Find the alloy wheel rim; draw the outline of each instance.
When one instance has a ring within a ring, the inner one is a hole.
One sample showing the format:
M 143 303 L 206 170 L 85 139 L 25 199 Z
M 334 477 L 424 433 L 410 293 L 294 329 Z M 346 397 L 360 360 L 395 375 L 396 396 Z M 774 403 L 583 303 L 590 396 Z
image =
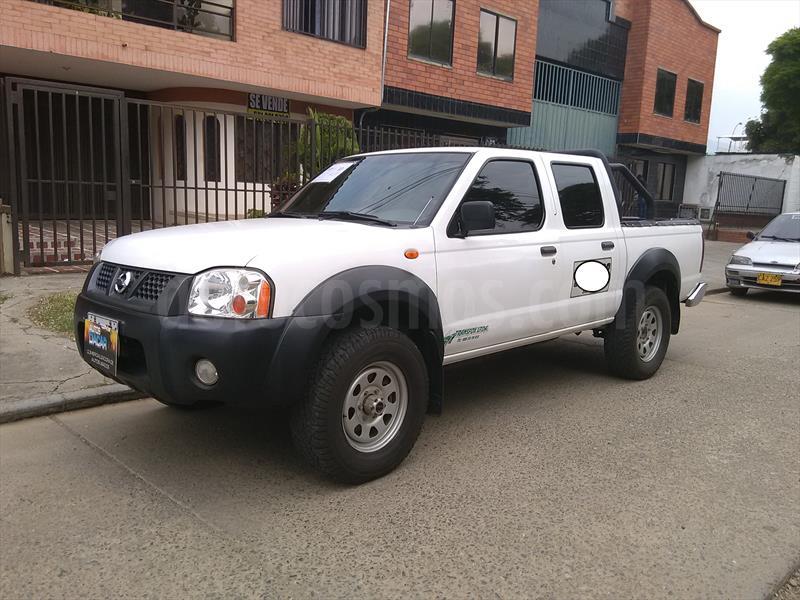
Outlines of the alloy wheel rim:
M 643 312 L 638 325 L 637 342 L 637 351 L 640 358 L 643 362 L 648 362 L 652 360 L 658 351 L 660 346 L 663 333 L 663 320 L 661 312 L 656 306 L 647 306 Z
M 408 386 L 404 375 L 396 365 L 387 361 L 379 361 L 370 364 L 359 372 L 348 388 L 342 407 L 342 423 L 345 436 L 350 446 L 360 452 L 367 453 L 375 452 L 383 448 L 397 436 L 406 415 L 408 403 Z

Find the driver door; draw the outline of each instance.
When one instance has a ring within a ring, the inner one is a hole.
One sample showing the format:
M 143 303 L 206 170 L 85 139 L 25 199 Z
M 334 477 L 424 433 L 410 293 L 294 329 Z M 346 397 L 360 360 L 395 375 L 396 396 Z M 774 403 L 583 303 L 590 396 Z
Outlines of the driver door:
M 540 180 L 535 164 L 527 159 L 490 159 L 481 168 L 461 202 L 477 200 L 491 202 L 494 208 L 495 224 L 491 229 L 464 232 L 461 228 L 458 206 L 446 232 L 436 232 L 438 295 L 445 336 L 445 357 L 452 361 L 481 354 L 488 349 L 557 329 L 558 321 L 554 313 L 557 296 L 557 276 L 556 255 L 559 243 L 559 230 L 545 207 Z

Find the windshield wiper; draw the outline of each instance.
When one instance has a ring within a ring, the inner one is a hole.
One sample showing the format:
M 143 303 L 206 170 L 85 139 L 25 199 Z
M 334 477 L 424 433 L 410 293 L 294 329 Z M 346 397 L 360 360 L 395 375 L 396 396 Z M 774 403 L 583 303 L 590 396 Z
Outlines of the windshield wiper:
M 760 238 L 764 238 L 773 239 L 786 242 L 793 242 L 800 241 L 800 238 L 793 238 L 771 235 L 761 235 Z
M 327 219 L 337 219 L 368 222 L 391 227 L 396 227 L 396 223 L 385 220 L 370 214 L 350 211 L 324 211 L 317 215 L 320 220 Z
M 269 218 L 296 218 L 303 219 L 310 218 L 314 215 L 309 215 L 296 213 L 278 212 L 272 212 L 265 216 Z

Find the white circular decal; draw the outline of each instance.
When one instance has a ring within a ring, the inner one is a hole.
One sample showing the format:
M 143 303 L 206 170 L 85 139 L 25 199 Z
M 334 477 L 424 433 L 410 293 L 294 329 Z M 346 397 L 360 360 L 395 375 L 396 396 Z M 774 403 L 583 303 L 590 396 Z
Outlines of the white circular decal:
M 610 275 L 609 271 L 605 265 L 596 261 L 588 261 L 579 265 L 575 271 L 574 278 L 578 287 L 584 291 L 589 292 L 596 292 L 601 290 L 607 286 L 610 279 Z

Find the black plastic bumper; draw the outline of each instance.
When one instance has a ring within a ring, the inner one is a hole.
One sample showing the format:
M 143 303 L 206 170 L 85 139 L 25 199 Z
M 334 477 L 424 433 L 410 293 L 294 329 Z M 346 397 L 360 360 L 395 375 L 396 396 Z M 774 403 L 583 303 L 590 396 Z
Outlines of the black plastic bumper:
M 165 316 L 131 310 L 91 297 L 84 292 L 77 299 L 75 310 L 75 337 L 79 352 L 84 355 L 83 327 L 88 312 L 119 320 L 120 349 L 116 380 L 171 404 L 191 405 L 199 401 L 219 401 L 235 404 L 286 404 L 293 400 L 301 390 L 309 364 L 324 339 L 326 317 L 290 317 L 271 319 L 240 320 L 183 315 Z M 217 368 L 220 380 L 213 386 L 203 385 L 194 374 L 195 363 L 202 358 L 210 360 Z

